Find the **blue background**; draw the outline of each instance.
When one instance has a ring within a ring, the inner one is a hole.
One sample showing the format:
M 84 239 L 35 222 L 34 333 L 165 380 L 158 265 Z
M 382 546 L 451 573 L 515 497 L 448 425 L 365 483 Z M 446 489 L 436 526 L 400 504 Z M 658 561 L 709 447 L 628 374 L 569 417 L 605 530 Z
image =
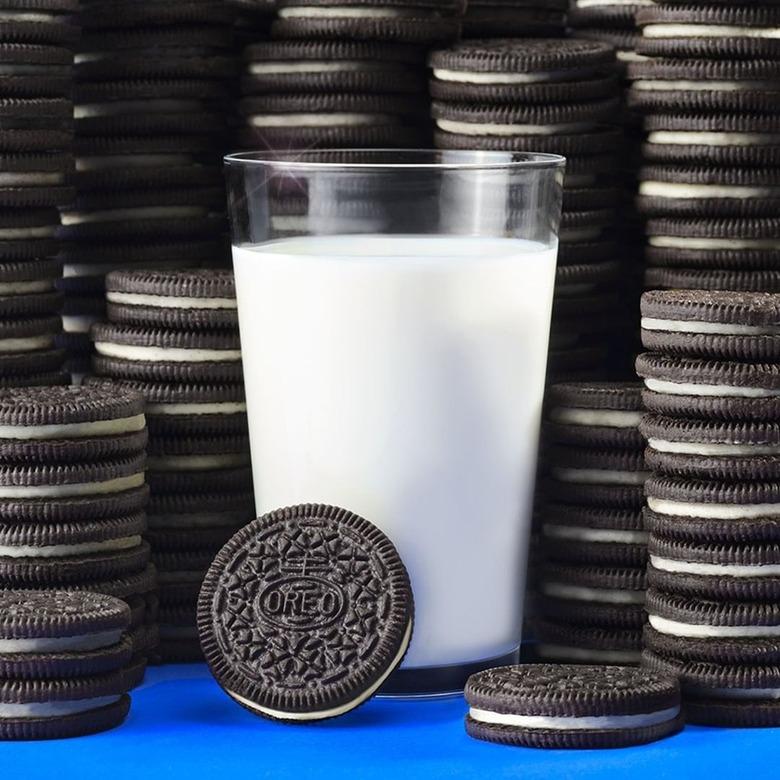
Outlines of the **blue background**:
M 134 693 L 130 716 L 122 727 L 99 735 L 55 742 L 0 743 L 0 767 L 8 780 L 72 778 L 110 780 L 200 778 L 224 780 L 265 778 L 307 780 L 314 778 L 362 778 L 404 780 L 443 778 L 582 780 L 631 776 L 631 780 L 666 780 L 670 778 L 780 778 L 780 729 L 736 730 L 689 727 L 675 737 L 646 746 L 608 751 L 547 751 L 486 744 L 468 738 L 462 724 L 466 706 L 460 697 L 427 702 L 374 700 L 342 718 L 308 726 L 285 726 L 254 717 L 230 700 L 211 679 L 204 665 L 151 668 L 143 686 Z

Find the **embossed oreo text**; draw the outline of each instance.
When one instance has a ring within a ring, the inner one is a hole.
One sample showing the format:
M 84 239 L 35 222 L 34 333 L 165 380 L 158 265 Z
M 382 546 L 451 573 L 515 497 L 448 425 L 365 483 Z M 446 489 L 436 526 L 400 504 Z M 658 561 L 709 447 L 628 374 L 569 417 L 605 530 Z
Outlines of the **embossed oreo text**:
M 325 627 L 338 619 L 342 612 L 346 601 L 344 593 L 336 585 L 318 577 L 303 576 L 286 578 L 273 583 L 260 594 L 256 607 L 260 616 L 273 624 L 282 628 L 298 630 L 308 630 Z

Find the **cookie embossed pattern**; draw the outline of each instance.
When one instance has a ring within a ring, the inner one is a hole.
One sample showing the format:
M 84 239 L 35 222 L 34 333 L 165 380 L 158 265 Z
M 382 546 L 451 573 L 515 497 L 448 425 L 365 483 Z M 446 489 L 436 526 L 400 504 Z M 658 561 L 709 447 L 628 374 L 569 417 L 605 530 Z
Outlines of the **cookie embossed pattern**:
M 235 701 L 258 715 L 290 722 L 315 721 L 344 714 L 372 696 L 400 663 L 411 639 L 413 605 L 408 575 L 391 541 L 371 523 L 345 510 L 321 505 L 304 505 L 273 511 L 242 529 L 220 550 L 205 579 L 198 604 L 198 623 L 204 654 L 218 682 Z

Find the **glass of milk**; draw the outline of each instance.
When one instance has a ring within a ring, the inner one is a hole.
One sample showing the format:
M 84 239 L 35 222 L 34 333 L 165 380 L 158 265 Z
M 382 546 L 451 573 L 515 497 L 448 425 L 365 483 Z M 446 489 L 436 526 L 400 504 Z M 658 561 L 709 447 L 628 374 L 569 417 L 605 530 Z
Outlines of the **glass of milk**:
M 345 150 L 231 155 L 225 159 L 257 513 L 304 502 L 334 504 L 355 512 L 381 528 L 396 545 L 410 573 L 415 602 L 414 634 L 408 654 L 383 691 L 400 695 L 431 695 L 460 690 L 470 672 L 516 660 L 520 643 L 525 573 L 555 269 L 564 159 L 555 155 L 448 151 Z

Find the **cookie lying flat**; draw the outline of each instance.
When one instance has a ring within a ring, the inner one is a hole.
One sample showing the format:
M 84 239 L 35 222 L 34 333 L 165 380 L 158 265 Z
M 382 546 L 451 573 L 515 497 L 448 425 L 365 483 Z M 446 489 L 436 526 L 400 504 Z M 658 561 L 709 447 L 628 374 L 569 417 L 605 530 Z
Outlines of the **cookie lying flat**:
M 272 512 L 239 531 L 216 557 L 204 581 L 198 604 L 198 627 L 205 657 L 218 682 L 233 699 L 257 715 L 290 722 L 310 722 L 346 713 L 372 696 L 403 658 L 411 638 L 413 615 L 412 596 L 408 576 L 395 548 L 383 533 L 364 519 L 340 509 L 317 505 L 302 505 Z M 280 646 L 297 647 L 295 669 L 270 648 Z M 239 611 L 227 606 L 238 598 L 244 606 Z
M 679 685 L 674 678 L 643 670 L 613 666 L 528 665 L 497 668 L 473 675 L 466 684 L 465 696 L 470 708 L 466 720 L 466 729 L 470 736 L 492 742 L 543 748 L 605 748 L 647 743 L 674 734 L 682 728 Z

